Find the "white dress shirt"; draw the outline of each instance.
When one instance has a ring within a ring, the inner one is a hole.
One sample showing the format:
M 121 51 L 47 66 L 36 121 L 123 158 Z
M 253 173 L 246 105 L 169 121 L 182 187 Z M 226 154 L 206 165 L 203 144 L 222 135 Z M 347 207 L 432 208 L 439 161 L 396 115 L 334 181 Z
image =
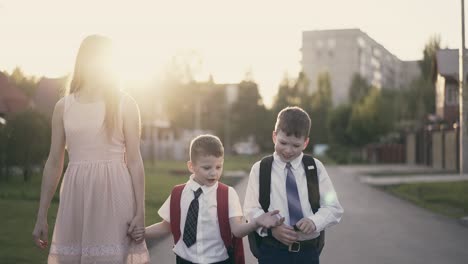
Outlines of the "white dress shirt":
M 176 254 L 182 258 L 191 262 L 198 263 L 213 263 L 222 261 L 228 259 L 228 254 L 221 237 L 217 214 L 217 192 L 218 182 L 210 187 L 200 185 L 194 181 L 192 175 L 186 185 L 181 196 L 181 214 L 180 223 L 181 237 L 173 249 Z M 194 191 L 201 187 L 203 192 L 198 199 L 199 201 L 199 210 L 197 226 L 197 239 L 194 245 L 188 248 L 183 241 L 184 228 L 188 210 L 190 204 L 194 198 Z M 229 210 L 229 218 L 234 217 L 243 216 L 242 210 L 238 196 L 235 190 L 229 186 L 228 196 Z M 158 212 L 162 219 L 170 223 L 170 195 Z
M 319 160 L 315 159 L 317 168 L 320 196 L 320 207 L 316 214 L 314 214 L 310 205 L 308 198 L 307 180 L 305 170 L 302 161 L 303 154 L 290 162 L 292 171 L 295 176 L 302 210 L 304 216 L 312 220 L 316 226 L 316 231 L 308 235 L 299 232 L 299 241 L 312 239 L 318 237 L 321 231 L 328 227 L 337 224 L 341 219 L 343 212 L 332 183 L 323 164 Z M 279 210 L 281 216 L 285 217 L 285 224 L 289 225 L 290 221 L 289 216 L 286 188 L 286 180 L 287 172 L 286 165 L 276 153 L 273 154 L 274 160 L 272 165 L 271 180 L 270 202 L 269 211 Z M 249 178 L 244 204 L 244 211 L 246 216 L 249 221 L 258 216 L 264 212 L 259 202 L 259 180 L 260 160 L 252 166 Z M 266 236 L 266 231 L 260 228 L 256 231 L 262 236 Z

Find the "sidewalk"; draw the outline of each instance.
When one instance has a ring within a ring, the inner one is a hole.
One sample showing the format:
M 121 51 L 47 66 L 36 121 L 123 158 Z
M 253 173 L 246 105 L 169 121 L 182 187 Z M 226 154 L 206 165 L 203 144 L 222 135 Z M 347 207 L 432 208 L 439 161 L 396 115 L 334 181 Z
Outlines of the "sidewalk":
M 462 176 L 458 174 L 439 174 L 435 175 L 424 175 L 392 176 L 361 176 L 360 178 L 361 182 L 371 185 L 375 186 L 394 185 L 411 183 L 432 182 L 447 182 L 464 181 L 468 181 L 468 174 L 465 174 Z
M 380 170 L 385 172 L 379 175 L 369 175 L 379 170 L 379 166 L 359 167 L 355 169 L 365 175 L 359 176 L 360 182 L 373 186 L 385 186 L 405 184 L 418 183 L 452 182 L 468 181 L 468 174 L 461 175 L 456 173 L 444 173 L 430 168 L 422 166 L 394 165 L 382 165 Z M 468 227 L 468 215 L 459 219 L 460 223 L 464 226 Z M 407 174 L 405 175 L 397 175 L 400 173 Z M 396 173 L 396 175 L 392 175 L 392 173 Z M 384 175 L 388 172 L 389 175 Z
M 359 176 L 360 181 L 367 184 L 375 186 L 394 185 L 411 183 L 432 182 L 445 182 L 468 181 L 468 173 L 462 176 L 458 173 L 449 172 L 442 170 L 434 169 L 430 167 L 417 165 L 395 164 L 381 164 L 377 165 L 350 165 L 338 166 L 341 168 L 348 171 L 352 171 Z
M 382 190 L 363 183 L 358 179 L 365 175 L 363 166 L 328 166 L 327 169 L 345 213 L 344 214 L 341 223 L 326 230 L 326 244 L 320 259 L 321 263 L 373 264 L 377 263 L 432 264 L 448 263 L 453 264 L 467 264 L 468 252 L 465 247 L 468 243 L 468 228 L 460 225 L 458 219 L 453 219 L 419 207 Z M 385 166 L 390 169 L 395 166 Z

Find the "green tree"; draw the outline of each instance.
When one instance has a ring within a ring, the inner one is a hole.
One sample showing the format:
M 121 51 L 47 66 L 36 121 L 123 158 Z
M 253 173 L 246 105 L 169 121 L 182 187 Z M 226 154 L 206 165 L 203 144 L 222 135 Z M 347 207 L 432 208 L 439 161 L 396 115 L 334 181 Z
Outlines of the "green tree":
M 17 88 L 24 92 L 29 98 L 33 97 L 36 90 L 38 83 L 38 79 L 33 76 L 30 77 L 25 75 L 22 70 L 18 67 L 16 67 L 13 71 L 8 77 L 9 79 L 9 83 L 13 85 Z
M 368 96 L 363 99 L 361 103 L 353 105 L 348 127 L 347 131 L 354 146 L 361 147 L 369 143 L 376 142 L 382 136 L 390 132 L 394 128 L 395 120 L 395 110 L 393 106 L 393 100 L 386 99 L 382 92 L 376 88 L 372 88 Z
M 50 142 L 50 128 L 48 120 L 39 113 L 30 110 L 22 113 L 9 120 L 7 128 L 9 136 L 9 139 L 7 145 L 7 166 L 18 166 L 23 169 L 24 177 L 24 181 L 28 181 L 31 176 L 32 168 L 35 166 L 42 166 L 46 159 L 49 150 Z
M 371 90 L 371 85 L 363 78 L 358 74 L 354 74 L 351 85 L 349 91 L 349 97 L 351 104 L 353 104 L 361 101 L 364 97 L 368 95 L 370 90 Z
M 328 73 L 323 73 L 318 75 L 317 82 L 317 89 L 310 98 L 310 103 L 304 103 L 304 109 L 309 112 L 312 121 L 311 134 L 311 140 L 314 144 L 319 143 L 328 143 L 328 137 L 327 122 L 329 113 L 332 108 L 332 94 L 331 87 L 330 78 Z
M 171 81 L 166 81 L 163 85 L 164 90 L 162 91 L 162 95 L 164 99 L 162 103 L 164 104 L 165 111 L 168 115 L 172 127 L 176 129 L 181 129 L 194 128 L 195 124 L 194 122 L 195 118 L 196 96 L 198 95 L 197 90 L 194 83 L 185 84 L 181 82 Z
M 430 38 L 423 51 L 423 60 L 419 63 L 421 71 L 422 79 L 417 83 L 420 90 L 418 96 L 419 100 L 422 100 L 422 104 L 424 104 L 424 110 L 426 114 L 431 114 L 435 113 L 435 76 L 436 64 L 435 66 L 436 58 L 436 53 L 440 48 L 440 36 L 434 36 Z
M 399 104 L 398 112 L 401 120 L 424 120 L 426 115 L 429 113 L 434 113 L 435 104 L 434 85 L 430 81 L 419 78 L 410 83 L 409 87 L 401 91 L 399 95 L 401 104 Z
M 290 77 L 285 75 L 279 86 L 278 92 L 274 99 L 272 108 L 273 112 L 277 113 L 286 107 L 291 106 L 303 106 L 308 103 L 310 99 L 310 95 L 308 95 L 308 81 L 304 73 L 301 72 L 296 79 Z
M 401 100 L 405 103 L 401 105 L 400 113 L 401 119 L 412 120 L 424 120 L 427 115 L 430 114 L 435 113 L 435 85 L 434 85 L 436 53 L 440 48 L 440 37 L 436 36 L 432 36 L 426 44 L 423 51 L 423 58 L 419 63 L 421 74 L 421 76 L 410 83 L 408 87 L 401 92 Z
M 327 126 L 329 134 L 328 136 L 329 140 L 329 149 L 327 150 L 327 154 L 330 158 L 339 163 L 349 163 L 352 159 L 352 146 L 353 148 L 352 140 L 349 134 L 348 129 L 350 119 L 352 111 L 351 105 L 346 105 L 342 104 L 330 111 L 328 118 Z
M 273 121 L 268 110 L 266 109 L 258 89 L 258 85 L 254 82 L 250 80 L 244 80 L 238 84 L 238 97 L 236 102 L 232 105 L 230 119 L 232 131 L 232 139 L 234 143 L 237 140 L 246 140 L 248 137 L 253 135 L 261 148 L 265 149 L 271 146 L 271 133 L 273 130 Z
M 349 122 L 351 115 L 352 111 L 352 107 L 349 105 L 340 105 L 329 112 L 327 125 L 328 123 L 329 140 L 331 145 L 339 145 L 346 146 L 351 145 L 351 139 L 348 133 Z
M 433 80 L 434 76 L 436 57 L 436 53 L 440 48 L 440 43 L 441 41 L 440 36 L 436 35 L 431 37 L 425 45 L 423 52 L 423 58 L 419 63 L 422 78 L 426 80 Z

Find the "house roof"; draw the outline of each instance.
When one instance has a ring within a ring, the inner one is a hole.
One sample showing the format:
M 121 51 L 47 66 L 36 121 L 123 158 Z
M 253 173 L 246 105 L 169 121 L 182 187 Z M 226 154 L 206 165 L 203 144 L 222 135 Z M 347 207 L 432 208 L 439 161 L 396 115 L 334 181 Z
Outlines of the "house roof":
M 436 65 L 437 73 L 445 77 L 451 77 L 457 80 L 459 79 L 459 53 L 458 49 L 439 49 L 436 54 Z M 468 72 L 468 53 L 465 53 L 464 70 L 464 75 L 466 76 Z

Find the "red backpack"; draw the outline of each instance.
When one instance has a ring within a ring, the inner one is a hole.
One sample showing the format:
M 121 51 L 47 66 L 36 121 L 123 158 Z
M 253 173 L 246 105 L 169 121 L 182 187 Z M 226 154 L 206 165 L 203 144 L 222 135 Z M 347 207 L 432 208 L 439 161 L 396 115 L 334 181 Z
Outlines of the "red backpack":
M 219 182 L 217 190 L 217 212 L 219 225 L 221 236 L 228 253 L 231 263 L 236 264 L 245 264 L 245 260 L 243 248 L 242 238 L 237 238 L 232 235 L 229 221 L 228 186 Z M 170 207 L 170 218 L 171 230 L 174 240 L 174 245 L 178 242 L 181 236 L 180 223 L 180 217 L 181 213 L 180 206 L 181 194 L 186 184 L 182 184 L 174 187 L 171 194 Z

